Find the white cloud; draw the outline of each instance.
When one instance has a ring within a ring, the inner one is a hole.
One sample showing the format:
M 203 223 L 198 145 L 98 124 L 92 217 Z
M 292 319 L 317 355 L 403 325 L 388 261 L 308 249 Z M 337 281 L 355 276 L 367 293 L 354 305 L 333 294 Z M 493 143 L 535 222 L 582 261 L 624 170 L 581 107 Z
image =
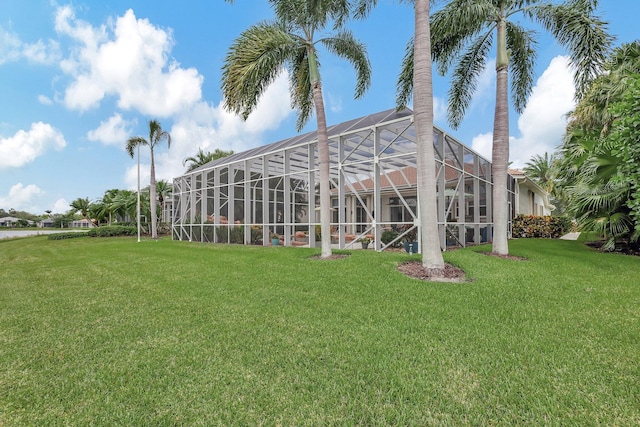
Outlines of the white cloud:
M 25 186 L 21 183 L 17 183 L 10 188 L 9 193 L 6 197 L 0 197 L 0 206 L 7 206 L 12 209 L 19 210 L 30 211 L 35 212 L 35 203 L 43 193 L 41 189 L 35 185 L 32 184 Z
M 472 140 L 471 145 L 472 149 L 487 159 L 491 160 L 492 154 L 492 146 L 493 136 L 492 131 L 488 133 L 482 134 L 475 136 Z
M 60 214 L 68 212 L 71 208 L 69 202 L 68 202 L 63 198 L 62 198 L 55 201 L 53 206 L 54 207 L 50 208 L 54 214 Z
M 66 142 L 62 133 L 50 125 L 41 122 L 33 123 L 29 131 L 20 130 L 14 136 L 7 138 L 0 138 L 0 169 L 10 167 L 19 167 L 31 162 L 50 148 L 61 150 L 66 146 Z
M 96 28 L 85 22 L 76 18 L 70 6 L 58 8 L 56 19 L 56 31 L 69 36 L 80 44 L 71 57 L 63 61 L 61 65 L 64 72 L 72 76 L 73 80 L 65 92 L 64 103 L 69 108 L 84 111 L 98 106 L 106 96 L 115 96 L 118 100 L 118 106 L 125 110 L 135 110 L 147 115 L 166 117 L 185 111 L 201 99 L 201 88 L 204 79 L 195 68 L 182 68 L 168 57 L 173 46 L 172 34 L 153 25 L 146 19 L 137 19 L 131 8 L 107 26 Z
M 575 90 L 568 60 L 564 55 L 553 58 L 548 67 L 537 81 L 528 100 L 526 108 L 518 120 L 518 127 L 521 137 L 510 136 L 510 160 L 513 168 L 521 168 L 536 154 L 542 155 L 546 152 L 552 154 L 561 143 L 566 128 L 567 120 L 566 116 L 575 106 L 574 96 Z M 490 160 L 493 134 L 490 132 L 473 137 L 472 148 Z
M 87 135 L 88 139 L 92 141 L 98 141 L 107 144 L 124 146 L 126 142 L 131 135 L 131 131 L 130 126 L 134 125 L 136 121 L 135 120 L 131 121 L 124 120 L 120 114 L 116 113 L 106 121 L 102 121 L 99 127 L 94 130 L 89 131 Z
M 0 28 L 0 64 L 17 61 L 24 58 L 30 62 L 41 64 L 54 64 L 60 57 L 60 48 L 58 43 L 52 40 L 46 42 L 39 40 L 34 43 L 25 43 L 15 34 Z
M 483 96 L 488 95 L 495 96 L 494 92 L 496 75 L 496 60 L 492 59 L 487 62 L 483 71 L 479 77 L 477 83 L 476 92 L 475 92 L 478 97 L 485 97 Z
M 327 94 L 328 100 L 328 105 L 330 109 L 333 113 L 340 113 L 343 109 L 343 101 L 341 96 L 330 93 Z
M 52 105 L 53 103 L 53 101 L 48 97 L 44 95 L 38 95 L 38 102 L 43 105 Z
M 434 124 L 435 123 L 446 121 L 447 109 L 446 101 L 441 98 L 437 97 L 433 97 Z
M 171 181 L 174 177 L 182 175 L 186 169 L 182 163 L 184 158 L 195 155 L 200 147 L 205 151 L 213 151 L 217 148 L 227 151 L 240 152 L 272 141 L 263 141 L 262 135 L 265 131 L 277 129 L 286 118 L 293 113 L 290 104 L 287 72 L 283 72 L 266 91 L 258 104 L 257 108 L 249 117 L 247 121 L 243 121 L 240 117 L 225 110 L 222 103 L 215 106 L 203 101 L 193 105 L 191 109 L 177 117 L 169 131 L 172 138 L 171 147 L 167 150 L 166 145 L 154 151 L 156 163 L 156 178 Z M 142 186 L 148 185 L 149 177 L 148 150 L 140 153 L 144 161 L 141 167 L 141 176 Z M 135 188 L 137 184 L 137 164 L 126 172 L 125 181 L 129 188 Z
M 28 61 L 40 64 L 52 64 L 59 60 L 60 56 L 60 47 L 58 42 L 50 40 L 45 44 L 42 40 L 38 40 L 35 44 L 23 44 L 22 54 Z
M 22 43 L 18 37 L 14 34 L 8 32 L 0 27 L 0 64 L 1 64 L 18 60 L 20 57 L 20 47 Z
M 536 154 L 542 155 L 546 152 L 552 154 L 561 143 L 567 124 L 567 115 L 575 106 L 574 96 L 575 90 L 568 57 L 558 56 L 551 61 L 549 66 L 538 80 L 527 103 L 525 110 L 518 120 L 518 127 L 522 136 L 511 140 L 510 149 L 510 158 L 513 162 L 514 167 L 522 167 Z

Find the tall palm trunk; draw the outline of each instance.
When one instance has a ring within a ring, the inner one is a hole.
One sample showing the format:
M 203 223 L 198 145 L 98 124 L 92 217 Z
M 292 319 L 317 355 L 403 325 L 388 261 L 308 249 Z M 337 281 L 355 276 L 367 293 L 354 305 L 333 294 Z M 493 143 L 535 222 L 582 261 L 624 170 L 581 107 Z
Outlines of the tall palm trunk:
M 495 254 L 508 255 L 508 194 L 507 190 L 509 151 L 509 128 L 508 105 L 508 55 L 506 47 L 506 22 L 503 18 L 498 24 L 497 32 L 496 89 L 496 99 L 494 123 L 492 155 L 493 195 L 493 220 L 494 226 L 492 250 Z
M 331 256 L 332 252 L 331 245 L 330 213 L 330 188 L 329 184 L 330 176 L 329 161 L 330 163 L 328 137 L 325 111 L 321 83 L 319 76 L 314 48 L 309 46 L 308 51 L 308 57 L 310 73 L 310 77 L 317 120 L 318 153 L 320 188 L 320 212 L 321 234 L 321 257 L 324 258 Z
M 152 147 L 150 151 L 151 156 L 150 175 L 150 199 L 151 231 L 151 235 L 152 239 L 157 239 L 157 225 L 156 202 L 157 193 L 156 190 L 155 165 L 154 158 L 154 152 Z
M 417 141 L 418 194 L 421 230 L 422 264 L 432 275 L 438 275 L 445 268 L 441 250 L 438 230 L 437 215 L 436 175 L 433 132 L 433 107 L 432 72 L 429 14 L 429 0 L 415 0 L 415 7 L 414 82 L 414 123 Z

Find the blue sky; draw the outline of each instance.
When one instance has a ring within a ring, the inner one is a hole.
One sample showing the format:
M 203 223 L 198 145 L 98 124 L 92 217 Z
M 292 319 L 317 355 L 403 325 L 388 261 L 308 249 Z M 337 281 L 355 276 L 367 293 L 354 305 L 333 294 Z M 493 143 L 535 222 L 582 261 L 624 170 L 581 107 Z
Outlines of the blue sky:
M 172 148 L 160 147 L 156 153 L 156 178 L 170 180 L 184 172 L 183 159 L 196 153 L 199 147 L 209 152 L 217 148 L 240 151 L 296 135 L 295 112 L 290 109 L 286 76 L 281 76 L 266 93 L 256 112 L 245 122 L 223 110 L 220 88 L 221 67 L 230 43 L 247 27 L 272 16 L 266 1 L 238 0 L 232 5 L 220 0 L 191 0 L 187 3 L 120 0 L 99 1 L 1 0 L 0 23 L 0 208 L 22 210 L 40 214 L 49 209 L 58 214 L 69 210 L 69 203 L 80 196 L 96 201 L 109 189 L 136 189 L 136 160 L 129 158 L 124 149 L 128 136 L 148 136 L 148 120 L 157 119 L 172 136 Z M 328 123 L 333 124 L 394 107 L 395 84 L 404 48 L 413 30 L 413 11 L 406 5 L 393 0 L 382 0 L 368 21 L 349 24 L 356 36 L 367 45 L 373 72 L 371 88 L 363 99 L 353 100 L 354 74 L 347 63 L 325 54 L 320 58 Z M 552 151 L 561 141 L 567 112 L 573 108 L 573 86 L 562 48 L 540 31 L 535 87 L 524 114 L 511 113 L 511 156 L 514 166 L 522 166 L 532 155 Z M 435 124 L 490 159 L 495 90 L 493 82 L 495 74 L 490 63 L 464 121 L 456 131 L 449 128 L 445 118 L 448 78 L 434 76 Z M 618 44 L 635 40 L 639 0 L 601 0 L 599 8 Z M 148 183 L 149 150 L 141 151 L 142 183 Z M 313 118 L 304 131 L 314 130 Z

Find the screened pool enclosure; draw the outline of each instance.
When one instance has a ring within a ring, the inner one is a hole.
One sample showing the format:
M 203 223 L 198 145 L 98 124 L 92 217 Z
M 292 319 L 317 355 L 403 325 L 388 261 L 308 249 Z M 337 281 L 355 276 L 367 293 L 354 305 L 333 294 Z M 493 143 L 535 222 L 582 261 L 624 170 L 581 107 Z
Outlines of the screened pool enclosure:
M 205 242 L 270 245 L 314 246 L 320 242 L 319 193 L 319 179 L 316 132 L 311 132 L 214 161 L 175 179 L 173 183 L 172 239 Z M 331 207 L 331 239 L 336 248 L 360 247 L 360 238 L 367 237 L 373 241 L 370 247 L 381 250 L 396 246 L 418 232 L 416 146 L 412 111 L 392 109 L 329 127 Z M 434 145 L 437 167 L 437 204 L 440 244 L 443 249 L 490 241 L 492 232 L 491 191 L 491 163 L 439 129 L 434 127 Z

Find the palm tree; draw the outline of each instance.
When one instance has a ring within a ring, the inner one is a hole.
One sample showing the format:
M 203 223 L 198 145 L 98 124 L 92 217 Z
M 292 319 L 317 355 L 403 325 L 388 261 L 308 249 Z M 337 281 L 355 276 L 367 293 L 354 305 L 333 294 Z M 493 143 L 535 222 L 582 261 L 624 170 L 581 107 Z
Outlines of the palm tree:
M 189 172 L 198 168 L 212 161 L 232 155 L 235 152 L 232 150 L 226 151 L 216 148 L 214 152 L 205 152 L 199 147 L 198 152 L 195 156 L 185 158 L 183 161 L 183 167 L 188 163 L 190 163 L 186 172 Z
M 123 220 L 127 219 L 130 221 L 136 217 L 137 199 L 137 193 L 129 190 L 119 190 L 111 197 L 111 206 L 110 208 L 114 215 Z
M 638 207 L 636 186 L 638 166 L 637 132 L 630 130 L 637 128 L 638 116 L 638 94 L 640 90 L 640 42 L 633 42 L 614 49 L 604 68 L 604 72 L 593 81 L 585 95 L 571 114 L 566 136 L 560 151 L 561 156 L 558 165 L 558 186 L 567 198 L 567 207 L 583 230 L 600 232 L 606 238 L 604 249 L 613 249 L 616 240 L 623 239 L 636 242 L 640 236 L 640 216 Z
M 91 204 L 88 198 L 77 198 L 77 199 L 71 202 L 70 205 L 74 210 L 74 213 L 80 212 L 83 218 L 87 220 L 87 215 Z
M 614 49 L 610 58 L 604 66 L 604 72 L 593 81 L 584 97 L 570 116 L 570 129 L 578 128 L 588 131 L 599 131 L 602 137 L 610 131 L 612 123 L 615 118 L 609 107 L 621 98 L 628 88 L 629 82 L 635 75 L 640 74 L 640 41 L 634 41 L 623 45 Z
M 166 198 L 171 196 L 173 188 L 171 184 L 166 180 L 161 180 L 156 183 L 156 191 L 158 199 L 159 204 L 160 218 L 162 217 L 162 213 L 164 209 L 164 202 Z
M 437 195 L 435 154 L 433 148 L 433 103 L 430 20 L 430 0 L 414 0 L 414 16 L 415 34 L 408 48 L 405 58 L 405 65 L 409 60 L 412 67 L 403 69 L 398 83 L 398 104 L 399 108 L 405 105 L 413 94 L 414 102 L 413 106 L 417 145 L 418 195 L 419 202 L 422 257 L 422 264 L 431 276 L 441 276 L 444 271 L 444 262 L 441 250 L 438 230 L 437 213 Z M 363 17 L 377 4 L 377 0 L 359 0 L 356 9 L 356 16 Z M 415 62 L 414 68 L 414 58 L 419 58 Z
M 162 130 L 161 124 L 155 120 L 151 120 L 149 123 L 149 139 L 147 140 L 142 137 L 131 137 L 128 141 L 126 147 L 127 152 L 132 159 L 135 153 L 135 149 L 141 145 L 145 145 L 149 146 L 151 159 L 150 168 L 150 209 L 152 213 L 156 212 L 156 182 L 155 173 L 154 150 L 162 141 L 166 140 L 169 148 L 172 140 L 169 133 Z M 153 239 L 157 239 L 157 216 L 153 214 L 151 216 L 151 236 Z
M 114 208 L 113 202 L 115 197 L 119 190 L 115 189 L 106 190 L 100 202 L 100 216 L 107 219 L 108 225 L 111 225 L 113 220 Z
M 518 17 L 536 22 L 553 35 L 560 44 L 568 48 L 578 97 L 584 93 L 588 83 L 601 67 L 613 38 L 606 33 L 606 25 L 594 12 L 596 1 L 582 0 L 568 0 L 560 6 L 541 0 L 452 0 L 431 16 L 432 56 L 437 63 L 440 74 L 445 75 L 450 67 L 455 62 L 449 94 L 448 119 L 453 128 L 457 128 L 461 121 L 476 89 L 478 80 L 486 65 L 487 57 L 495 42 L 496 48 L 496 98 L 492 150 L 494 234 L 492 251 L 498 254 L 508 254 L 508 211 L 507 174 L 509 158 L 508 80 L 509 66 L 513 67 L 512 97 L 516 111 L 521 113 L 532 89 L 536 42 L 535 32 L 524 29 Z M 402 76 L 399 83 L 405 87 L 399 91 L 399 95 L 410 93 L 411 80 L 406 78 L 406 70 L 412 69 L 412 57 L 408 55 L 405 59 Z
M 298 110 L 297 128 L 301 129 L 315 110 L 317 125 L 318 151 L 320 190 L 320 209 L 322 246 L 321 257 L 325 258 L 331 256 L 330 231 L 329 150 L 326 119 L 319 66 L 317 45 L 322 45 L 330 52 L 347 60 L 354 66 L 357 74 L 355 98 L 362 96 L 370 84 L 370 68 L 365 46 L 356 40 L 350 31 L 342 28 L 342 24 L 349 15 L 349 2 L 342 0 L 270 0 L 276 16 L 275 22 L 262 22 L 246 30 L 233 43 L 227 55 L 223 68 L 222 87 L 227 109 L 246 118 L 255 108 L 260 97 L 286 66 L 289 73 L 292 106 Z M 324 30 L 332 21 L 336 32 L 333 36 L 316 39 L 317 33 Z
M 549 193 L 553 195 L 555 186 L 553 172 L 554 164 L 556 160 L 556 156 L 552 153 L 551 157 L 546 151 L 543 156 L 536 154 L 525 164 L 524 170 L 525 174 Z

